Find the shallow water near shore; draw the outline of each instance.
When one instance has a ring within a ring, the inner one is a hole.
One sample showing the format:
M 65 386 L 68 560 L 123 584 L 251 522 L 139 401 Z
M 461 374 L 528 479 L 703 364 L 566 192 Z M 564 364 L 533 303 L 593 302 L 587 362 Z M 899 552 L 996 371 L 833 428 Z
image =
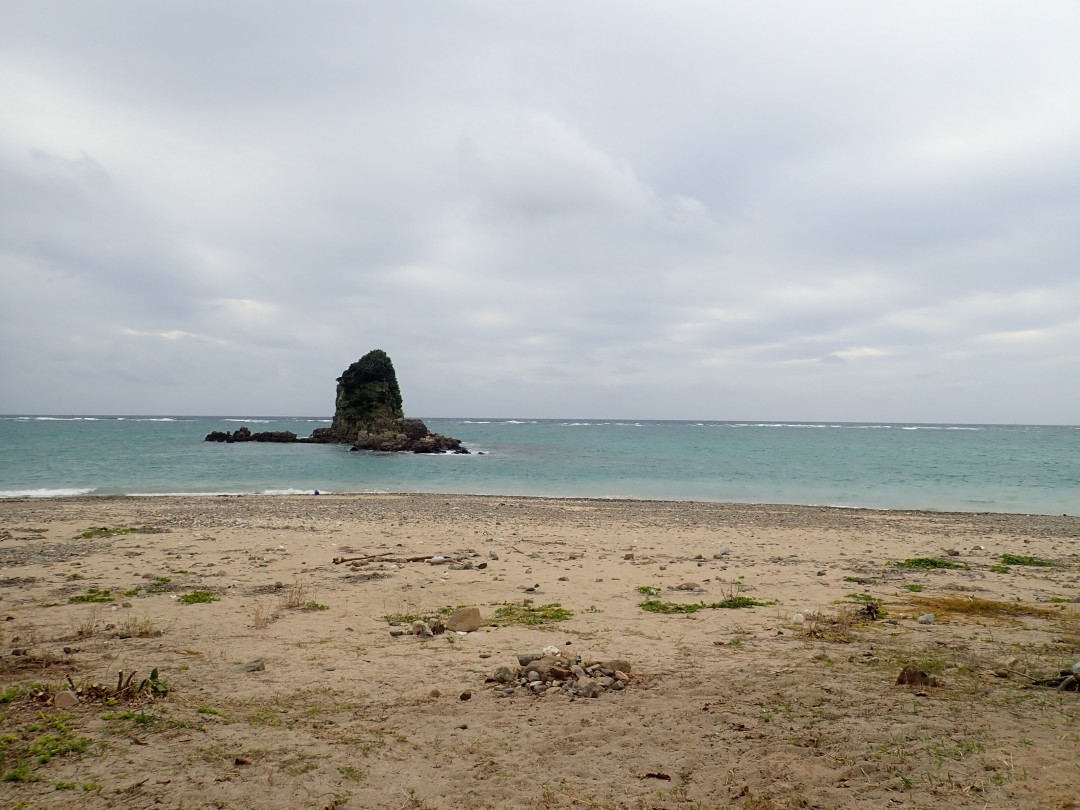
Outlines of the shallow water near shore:
M 1080 428 L 1068 426 L 714 422 L 589 420 L 426 419 L 431 430 L 463 439 L 471 456 L 356 453 L 338 445 L 220 444 L 203 442 L 206 433 L 247 425 L 254 431 L 292 431 L 304 437 L 330 418 L 226 417 L 82 417 L 0 416 L 0 497 L 91 495 L 413 492 L 800 504 L 953 511 L 1076 514 L 1080 509 Z

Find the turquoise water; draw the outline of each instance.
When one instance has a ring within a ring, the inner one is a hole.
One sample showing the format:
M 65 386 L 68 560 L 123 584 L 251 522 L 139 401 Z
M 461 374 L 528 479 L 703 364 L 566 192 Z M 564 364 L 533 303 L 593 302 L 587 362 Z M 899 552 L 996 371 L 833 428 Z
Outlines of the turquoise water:
M 336 445 L 208 444 L 202 438 L 212 430 L 291 430 L 301 436 L 329 423 L 329 418 L 119 417 L 54 417 L 0 416 L 0 497 L 75 495 L 269 493 L 426 492 L 806 504 L 905 509 L 1080 514 L 1080 427 L 1026 426 L 707 422 L 626 422 L 594 420 L 426 419 L 430 429 L 462 439 L 474 455 L 360 454 Z

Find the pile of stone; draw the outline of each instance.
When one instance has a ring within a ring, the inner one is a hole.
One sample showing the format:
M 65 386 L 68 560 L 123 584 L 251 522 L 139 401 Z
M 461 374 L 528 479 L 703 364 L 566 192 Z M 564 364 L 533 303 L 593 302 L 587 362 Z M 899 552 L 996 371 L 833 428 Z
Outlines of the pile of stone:
M 581 656 L 566 656 L 558 647 L 550 646 L 537 653 L 519 654 L 517 667 L 499 666 L 486 682 L 494 685 L 495 695 L 506 697 L 521 693 L 543 696 L 565 695 L 572 697 L 597 698 L 606 692 L 624 691 L 630 681 L 631 663 L 624 660 L 584 661 Z
M 483 625 L 483 618 L 478 607 L 464 607 L 457 610 L 444 620 L 438 617 L 413 621 L 407 631 L 403 626 L 401 622 L 391 621 L 390 637 L 400 637 L 408 634 L 423 638 L 428 638 L 448 632 L 463 634 L 478 631 Z

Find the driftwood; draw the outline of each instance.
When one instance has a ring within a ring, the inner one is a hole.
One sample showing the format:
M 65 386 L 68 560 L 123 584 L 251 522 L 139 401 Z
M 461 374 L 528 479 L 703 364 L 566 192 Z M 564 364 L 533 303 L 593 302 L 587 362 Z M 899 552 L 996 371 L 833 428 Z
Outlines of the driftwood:
M 1073 691 L 1080 692 L 1080 675 L 1069 670 L 1061 671 L 1060 676 L 1032 681 L 1036 685 L 1054 688 L 1059 691 Z
M 357 561 L 367 561 L 384 558 L 390 554 L 390 552 L 386 552 L 384 553 L 367 555 L 363 555 L 352 557 L 336 557 L 332 559 L 334 565 Z
M 401 557 L 390 557 L 388 553 L 350 557 L 336 557 L 332 559 L 333 564 L 337 564 L 357 562 L 368 562 L 377 560 L 381 562 L 402 563 L 429 562 L 435 560 L 435 564 L 447 563 L 448 564 L 461 562 L 456 558 L 438 554 L 431 554 Z

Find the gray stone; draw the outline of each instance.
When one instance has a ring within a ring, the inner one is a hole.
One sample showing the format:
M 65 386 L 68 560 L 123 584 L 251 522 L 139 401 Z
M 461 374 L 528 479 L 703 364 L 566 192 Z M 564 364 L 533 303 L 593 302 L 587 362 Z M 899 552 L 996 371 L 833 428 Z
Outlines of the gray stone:
M 70 690 L 64 690 L 57 693 L 53 698 L 53 705 L 58 709 L 68 709 L 80 704 L 80 700 L 75 692 Z
M 933 676 L 918 668 L 912 665 L 907 665 L 901 671 L 896 680 L 896 685 L 907 685 L 921 687 L 932 687 L 938 685 L 937 679 Z
M 526 666 L 530 663 L 543 657 L 540 653 L 527 653 L 525 654 L 519 654 L 517 657 L 520 666 Z
M 456 632 L 475 632 L 481 628 L 483 621 L 479 608 L 475 607 L 466 607 L 457 609 L 446 621 L 446 628 L 451 631 Z
M 503 666 L 496 669 L 493 675 L 494 680 L 499 683 L 511 683 L 516 677 L 515 673 L 508 667 Z
M 256 672 L 265 670 L 265 663 L 263 658 L 257 658 L 229 668 L 231 672 Z
M 417 621 L 412 624 L 412 634 L 424 638 L 429 638 L 433 636 L 433 633 L 430 626 L 425 622 L 421 621 Z
M 934 624 L 935 620 L 935 616 L 933 613 L 921 614 L 923 615 L 918 616 L 917 621 L 920 624 L 926 625 L 930 625 Z
M 570 662 L 560 656 L 545 656 L 544 658 L 531 662 L 529 666 L 530 673 L 534 671 L 539 675 L 539 679 L 544 681 L 569 679 L 572 675 Z
M 577 692 L 581 697 L 590 698 L 598 698 L 603 691 L 597 682 L 590 679 L 577 683 Z
M 597 663 L 602 669 L 617 670 L 628 674 L 632 672 L 632 664 L 628 661 L 620 659 L 610 659 L 612 660 L 601 661 Z

